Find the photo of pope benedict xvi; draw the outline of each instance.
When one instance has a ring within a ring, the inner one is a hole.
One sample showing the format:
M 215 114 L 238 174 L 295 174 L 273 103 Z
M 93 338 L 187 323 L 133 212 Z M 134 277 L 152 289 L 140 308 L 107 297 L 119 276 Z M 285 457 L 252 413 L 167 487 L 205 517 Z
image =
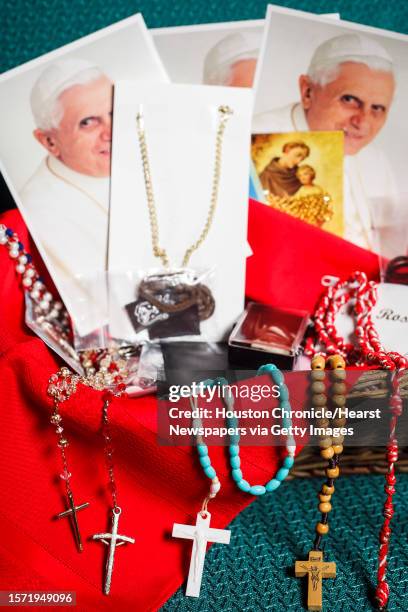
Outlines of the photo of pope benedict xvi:
M 40 74 L 31 91 L 30 103 L 35 123 L 33 136 L 44 149 L 46 153 L 38 168 L 24 186 L 20 194 L 24 209 L 31 219 L 36 235 L 41 241 L 51 262 L 62 279 L 71 285 L 76 277 L 92 278 L 106 269 L 112 120 L 112 82 L 96 65 L 81 59 L 64 59 L 51 64 Z
M 366 249 L 375 249 L 374 226 L 380 210 L 383 218 L 392 218 L 397 214 L 398 197 L 392 168 L 383 151 L 373 142 L 385 125 L 394 97 L 396 82 L 392 58 L 384 47 L 375 39 L 358 33 L 338 35 L 325 41 L 315 50 L 306 73 L 298 77 L 300 100 L 282 108 L 255 114 L 252 133 L 262 133 L 317 130 L 322 131 L 342 131 L 344 135 L 344 194 L 345 238 Z

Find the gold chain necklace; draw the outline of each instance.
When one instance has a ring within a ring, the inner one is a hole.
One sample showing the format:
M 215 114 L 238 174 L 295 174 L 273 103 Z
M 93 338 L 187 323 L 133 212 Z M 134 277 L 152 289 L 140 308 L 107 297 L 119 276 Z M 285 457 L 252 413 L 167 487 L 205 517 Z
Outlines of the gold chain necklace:
M 198 250 L 207 237 L 212 225 L 217 205 L 221 171 L 223 137 L 228 120 L 233 111 L 230 107 L 223 105 L 218 108 L 219 121 L 216 134 L 215 153 L 215 157 L 210 204 L 205 224 L 199 237 L 185 252 L 182 262 L 182 267 L 186 267 L 193 253 Z M 168 267 L 170 263 L 166 249 L 160 247 L 159 228 L 150 167 L 146 137 L 142 113 L 138 113 L 136 119 L 138 136 L 142 161 L 145 186 L 149 216 L 153 252 L 154 256 L 160 259 L 164 267 Z

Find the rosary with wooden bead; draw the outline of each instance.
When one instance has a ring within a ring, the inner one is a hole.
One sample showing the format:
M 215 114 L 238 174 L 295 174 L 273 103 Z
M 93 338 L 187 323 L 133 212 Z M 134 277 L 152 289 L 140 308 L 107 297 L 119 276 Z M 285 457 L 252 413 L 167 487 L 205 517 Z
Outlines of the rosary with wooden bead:
M 339 354 L 344 357 L 348 365 L 363 366 L 375 366 L 392 371 L 392 394 L 390 402 L 390 432 L 386 455 L 388 466 L 385 487 L 386 498 L 383 510 L 384 521 L 379 534 L 380 548 L 379 546 L 376 598 L 379 608 L 384 609 L 387 605 L 389 597 L 389 586 L 386 580 L 386 571 L 389 542 L 391 531 L 390 524 L 393 512 L 392 498 L 395 492 L 396 480 L 393 467 L 398 459 L 398 445 L 395 433 L 397 420 L 403 410 L 399 389 L 399 381 L 408 368 L 408 358 L 395 351 L 387 351 L 381 342 L 374 324 L 372 313 L 377 301 L 377 293 L 378 283 L 368 280 L 367 275 L 360 271 L 356 271 L 347 280 L 338 280 L 333 286 L 329 286 L 322 296 L 313 317 L 314 336 L 307 339 L 304 353 L 311 357 L 318 354 L 323 355 L 322 351 L 325 350 L 327 355 Z M 351 305 L 351 313 L 355 320 L 355 344 L 348 342 L 338 334 L 335 324 L 336 315 L 346 304 Z
M 295 568 L 295 577 L 302 577 L 308 574 L 308 596 L 307 600 L 308 610 L 322 610 L 322 578 L 336 578 L 336 565 L 332 562 L 324 562 L 321 544 L 322 539 L 329 531 L 328 517 L 332 507 L 331 500 L 335 490 L 334 483 L 340 474 L 339 466 L 340 456 L 343 450 L 343 436 L 332 437 L 324 434 L 319 443 L 321 457 L 329 461 L 326 470 L 327 481 L 322 485 L 319 495 L 319 503 L 318 508 L 321 513 L 320 521 L 316 525 L 316 534 L 313 547 L 308 556 L 308 561 L 296 561 Z M 325 382 L 325 368 L 327 364 L 331 369 L 332 387 L 332 402 L 335 408 L 344 408 L 345 404 L 346 387 L 345 380 L 346 376 L 345 361 L 340 355 L 334 355 L 326 359 L 320 355 L 314 357 L 311 365 L 312 369 L 311 376 L 312 405 L 321 407 L 323 417 L 316 423 L 319 427 L 326 428 L 331 424 L 325 416 L 327 401 Z M 345 426 L 345 418 L 333 419 L 333 426 L 340 427 Z

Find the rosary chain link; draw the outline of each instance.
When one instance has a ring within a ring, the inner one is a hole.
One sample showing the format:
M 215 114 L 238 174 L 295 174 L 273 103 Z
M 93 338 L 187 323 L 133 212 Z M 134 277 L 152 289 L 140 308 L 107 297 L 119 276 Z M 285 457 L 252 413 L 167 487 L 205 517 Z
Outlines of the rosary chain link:
M 215 157 L 212 186 L 209 211 L 207 217 L 203 230 L 197 240 L 191 246 L 187 248 L 182 261 L 182 267 L 186 267 L 192 255 L 203 243 L 207 237 L 212 225 L 217 205 L 221 174 L 222 156 L 222 149 L 225 129 L 229 118 L 233 112 L 231 108 L 225 105 L 218 108 L 219 120 L 216 136 Z M 165 267 L 169 267 L 169 259 L 166 250 L 160 246 L 158 221 L 155 201 L 145 132 L 143 124 L 143 115 L 138 113 L 136 119 L 140 150 L 141 154 L 149 217 L 151 230 L 152 246 L 154 256 L 160 259 Z
M 108 415 L 108 409 L 110 405 L 110 400 L 105 400 L 103 407 L 103 433 L 105 445 L 105 455 L 107 468 L 109 477 L 113 508 L 116 509 L 117 507 L 117 490 L 115 477 L 114 472 L 113 453 L 113 449 L 110 425 Z

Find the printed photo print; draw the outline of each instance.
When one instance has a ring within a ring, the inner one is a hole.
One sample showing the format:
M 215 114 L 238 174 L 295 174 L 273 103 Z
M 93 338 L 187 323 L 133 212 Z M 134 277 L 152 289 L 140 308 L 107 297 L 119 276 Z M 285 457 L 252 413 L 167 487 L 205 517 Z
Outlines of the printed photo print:
M 343 132 L 298 132 L 267 134 L 257 134 L 252 136 L 251 154 L 253 165 L 253 180 L 256 199 L 268 205 L 342 237 L 344 232 L 343 205 Z

